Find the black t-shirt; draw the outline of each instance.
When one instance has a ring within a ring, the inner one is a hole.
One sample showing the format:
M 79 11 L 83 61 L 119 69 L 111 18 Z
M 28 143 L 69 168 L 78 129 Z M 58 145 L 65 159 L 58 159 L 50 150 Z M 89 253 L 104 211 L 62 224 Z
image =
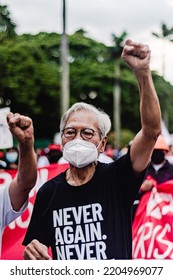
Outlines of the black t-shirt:
M 110 164 L 98 163 L 95 174 L 89 182 L 80 186 L 72 186 L 67 183 L 65 178 L 66 172 L 64 172 L 47 182 L 38 191 L 31 220 L 23 244 L 26 245 L 34 239 L 36 239 L 52 249 L 53 259 L 131 259 L 132 250 L 131 229 L 131 211 L 132 205 L 143 179 L 144 173 L 142 173 L 140 177 L 136 177 L 132 169 L 129 154 L 128 154 Z

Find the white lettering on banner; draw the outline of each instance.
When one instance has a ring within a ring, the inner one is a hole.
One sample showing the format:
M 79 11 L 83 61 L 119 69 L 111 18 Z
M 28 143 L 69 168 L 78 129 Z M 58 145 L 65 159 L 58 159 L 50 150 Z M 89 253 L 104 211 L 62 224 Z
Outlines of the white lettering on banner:
M 34 189 L 38 190 L 48 179 L 48 173 L 49 173 L 48 169 L 44 168 L 46 169 L 40 169 L 38 172 L 37 181 L 35 186 L 31 191 L 30 193 L 32 197 L 32 192 L 34 192 Z M 0 172 L 0 187 L 3 186 L 1 187 L 8 185 L 9 185 L 12 180 L 12 176 L 7 172 L 3 171 L 4 172 Z M 17 169 L 16 172 L 17 174 Z
M 7 185 L 9 185 L 12 180 L 12 177 L 9 173 L 5 172 L 0 172 L 0 188 L 2 186 L 3 187 Z
M 53 211 L 53 225 L 55 229 L 55 243 L 56 247 L 57 259 L 73 259 L 75 255 L 79 259 L 107 259 L 106 252 L 106 245 L 104 241 L 107 237 L 106 235 L 102 235 L 101 225 L 101 221 L 103 221 L 102 210 L 102 206 L 98 203 L 75 207 L 70 207 Z
M 136 236 L 133 241 L 133 249 L 134 247 L 133 253 L 133 257 L 136 258 L 141 254 L 141 258 L 145 258 L 149 259 L 151 258 L 160 259 L 164 259 L 170 255 L 170 259 L 173 259 L 173 242 L 167 239 L 166 238 L 166 234 L 172 231 L 173 227 L 171 228 L 170 224 L 165 224 L 165 226 L 157 225 L 151 222 L 149 224 L 149 222 L 144 225 L 141 225 Z M 159 246 L 160 247 L 164 246 L 164 250 L 160 253 L 159 252 L 159 248 L 155 246 L 155 241 L 158 242 Z M 146 242 L 149 242 L 149 245 L 146 246 Z
M 173 197 L 171 194 L 165 193 L 160 193 L 156 191 L 158 190 L 154 187 L 152 190 L 150 197 L 147 204 L 146 212 L 146 216 L 151 216 L 157 219 L 161 219 L 162 217 L 162 215 L 166 215 L 170 210 L 173 214 Z M 167 203 L 167 204 L 162 207 L 160 207 L 160 206 L 162 202 Z
M 156 188 L 153 188 L 147 204 L 146 211 L 146 218 L 144 222 L 139 227 L 135 236 L 133 240 L 133 259 L 139 258 L 152 259 L 173 259 L 173 201 L 173 197 L 170 193 L 165 193 L 157 192 Z
M 8 226 L 11 230 L 15 230 L 16 227 L 18 227 L 22 229 L 26 229 L 28 227 L 31 216 L 33 209 L 33 203 L 29 202 L 28 205 L 27 209 L 28 211 L 27 219 L 25 220 L 23 219 L 23 215 L 20 216 L 15 220 L 8 225 Z M 48 169 L 44 168 L 45 169 L 40 169 L 38 172 L 37 181 L 35 187 L 30 191 L 29 198 L 35 197 L 36 193 L 43 183 L 45 183 L 48 179 L 48 173 L 49 173 Z M 12 176 L 9 173 L 5 172 L 0 172 L 0 187 L 7 185 L 9 185 L 12 180 Z

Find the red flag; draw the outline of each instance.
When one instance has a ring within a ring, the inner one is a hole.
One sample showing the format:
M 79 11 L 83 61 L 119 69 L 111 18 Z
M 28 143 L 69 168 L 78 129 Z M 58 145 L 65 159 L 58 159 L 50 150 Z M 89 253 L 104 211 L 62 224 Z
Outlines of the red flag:
M 5 228 L 3 235 L 2 242 L 2 252 L 1 259 L 19 260 L 23 259 L 23 254 L 24 248 L 22 245 L 23 240 L 30 220 L 33 208 L 37 190 L 40 188 L 43 183 L 59 174 L 60 173 L 68 168 L 68 164 L 51 164 L 51 165 L 44 167 L 38 169 L 38 177 L 37 182 L 34 188 L 31 190 L 29 198 L 29 203 L 27 208 L 24 213 L 9 225 Z M 16 174 L 17 170 L 9 170 L 4 172 L 0 172 L 0 187 L 6 184 L 9 184 L 12 179 Z
M 173 180 L 171 180 L 151 188 L 153 189 L 149 192 L 146 192 L 142 197 L 137 209 L 135 217 L 133 223 L 132 227 L 133 239 L 133 258 L 135 259 L 139 258 L 148 259 L 173 259 Z

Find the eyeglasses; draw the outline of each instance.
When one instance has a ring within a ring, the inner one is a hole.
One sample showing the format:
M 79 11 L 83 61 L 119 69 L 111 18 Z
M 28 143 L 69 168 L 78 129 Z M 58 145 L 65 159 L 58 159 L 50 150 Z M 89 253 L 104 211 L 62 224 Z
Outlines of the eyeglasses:
M 101 136 L 101 135 L 100 131 L 96 131 L 92 129 L 88 128 L 83 128 L 85 129 L 78 130 L 74 128 L 68 127 L 70 128 L 66 128 L 62 130 L 62 133 L 65 138 L 69 140 L 73 140 L 76 136 L 78 132 L 80 132 L 80 136 L 85 140 L 89 140 L 92 139 L 96 132 L 97 133 Z

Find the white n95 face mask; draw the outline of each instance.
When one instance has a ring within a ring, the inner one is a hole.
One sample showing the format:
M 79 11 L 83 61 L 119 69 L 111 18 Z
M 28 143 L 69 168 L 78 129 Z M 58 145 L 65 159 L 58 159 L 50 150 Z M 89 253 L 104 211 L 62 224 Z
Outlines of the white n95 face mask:
M 63 156 L 65 160 L 66 160 L 72 165 L 78 168 L 81 168 L 86 166 L 90 164 L 91 163 L 96 161 L 98 157 L 98 153 L 97 148 L 93 143 L 89 142 L 80 139 L 76 139 L 66 143 L 63 148 Z

